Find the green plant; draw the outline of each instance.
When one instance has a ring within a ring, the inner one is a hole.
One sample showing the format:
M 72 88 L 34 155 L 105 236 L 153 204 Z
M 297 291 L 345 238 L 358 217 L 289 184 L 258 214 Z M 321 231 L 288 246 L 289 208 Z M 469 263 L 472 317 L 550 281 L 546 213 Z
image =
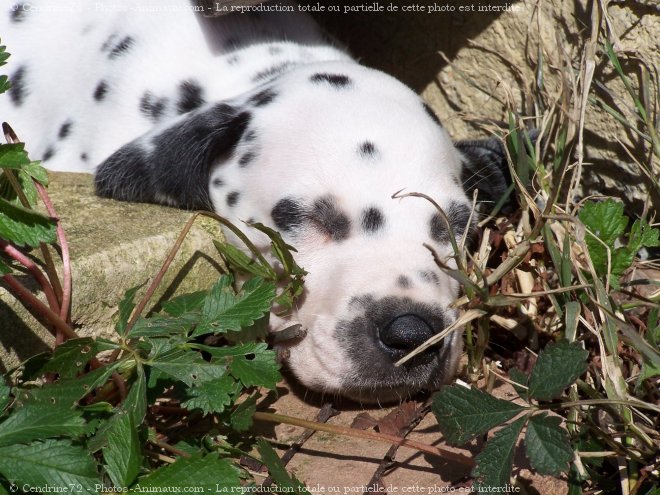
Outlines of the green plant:
M 280 485 L 305 489 L 284 472 L 269 446 L 247 434 L 261 389 L 273 390 L 281 375 L 274 351 L 261 341 L 272 304 L 289 309 L 301 291 L 303 271 L 296 263 L 279 235 L 263 226 L 255 225 L 272 238 L 273 253 L 283 267 L 279 276 L 249 242 L 256 260 L 221 242 L 216 246 L 238 270 L 255 274 L 235 290 L 233 276 L 224 274 L 210 290 L 180 296 L 163 303 L 161 313 L 142 316 L 147 304 L 197 214 L 190 219 L 161 270 L 137 305 L 133 300 L 141 287 L 130 289 L 120 304 L 115 340 L 79 338 L 70 324 L 71 279 L 66 239 L 46 192 L 47 174 L 38 162 L 32 162 L 9 126 L 3 127 L 10 143 L 0 145 L 0 243 L 4 256 L 0 261 L 3 282 L 34 314 L 44 319 L 59 343 L 52 352 L 35 356 L 0 379 L 0 491 L 62 489 L 88 493 L 121 489 L 181 489 L 192 487 L 217 490 L 250 484 L 250 472 L 239 463 L 241 456 L 254 457 L 252 447 L 256 448 Z M 22 271 L 33 277 L 46 296 L 46 304 L 33 295 L 14 274 Z M 62 259 L 64 283 L 60 281 L 49 251 L 57 240 Z M 47 274 L 26 251 L 39 246 Z M 190 436 L 182 424 L 197 423 L 202 434 Z M 50 217 L 33 210 L 40 196 Z M 11 87 L 6 76 L 0 77 L 0 93 Z M 0 66 L 9 56 L 4 46 L 0 48 Z M 211 335 L 225 345 L 211 345 L 206 342 Z
M 659 246 L 659 231 L 653 223 L 657 205 L 648 199 L 640 218 L 631 223 L 617 199 L 577 201 L 583 171 L 585 127 L 591 106 L 603 109 L 641 142 L 636 151 L 621 143 L 638 166 L 642 176 L 648 178 L 649 198 L 657 193 L 658 179 L 657 115 L 658 81 L 654 65 L 632 57 L 626 62 L 641 65 L 639 84 L 635 85 L 609 39 L 601 3 L 592 4 L 592 27 L 580 49 L 584 55 L 577 64 L 567 57 L 551 59 L 540 40 L 529 58 L 535 66 L 533 80 L 525 82 L 521 108 L 508 101 L 509 128 L 505 140 L 520 211 L 495 223 L 498 207 L 480 222 L 486 229 L 479 249 L 473 255 L 457 254 L 456 270 L 441 262 L 440 268 L 464 285 L 466 294 L 453 304 L 464 309 L 470 388 L 452 384 L 436 394 L 432 409 L 448 442 L 460 444 L 482 437 L 487 440 L 472 472 L 475 489 L 496 490 L 515 481 L 514 451 L 521 435 L 529 463 L 537 472 L 566 478 L 571 495 L 591 490 L 649 493 L 657 486 L 660 444 L 657 428 L 660 415 L 657 392 L 660 381 L 660 349 L 658 342 L 659 265 L 636 258 L 640 249 Z M 614 71 L 632 105 L 612 96 L 626 111 L 607 105 L 598 93 L 615 94 L 606 84 L 594 80 L 593 66 Z M 519 396 L 512 403 L 489 395 L 497 382 L 511 384 Z M 538 352 L 535 364 L 519 371 L 513 364 L 528 345 Z M 515 359 L 505 349 L 519 345 Z M 535 127 L 536 142 L 530 138 L 528 127 Z M 444 332 L 425 345 L 444 339 Z M 518 67 L 511 66 L 512 73 L 523 75 Z M 473 86 L 493 96 L 476 82 Z

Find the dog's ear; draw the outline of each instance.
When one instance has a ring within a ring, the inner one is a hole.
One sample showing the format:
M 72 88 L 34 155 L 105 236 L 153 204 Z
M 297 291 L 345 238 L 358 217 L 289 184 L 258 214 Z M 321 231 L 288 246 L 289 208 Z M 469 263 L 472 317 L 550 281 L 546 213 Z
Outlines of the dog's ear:
M 211 205 L 208 188 L 210 174 L 213 164 L 230 156 L 250 122 L 250 113 L 223 103 L 216 103 L 185 114 L 165 127 L 159 127 L 122 147 L 97 167 L 95 181 L 97 195 L 128 201 L 161 203 L 189 209 L 210 209 Z
M 454 143 L 461 155 L 462 168 L 461 177 L 463 187 L 468 197 L 472 197 L 473 191 L 478 188 L 478 201 L 485 204 L 491 208 L 499 201 L 506 192 L 512 180 L 503 143 L 496 137 L 481 140 L 464 140 Z M 513 196 L 506 203 L 511 204 Z

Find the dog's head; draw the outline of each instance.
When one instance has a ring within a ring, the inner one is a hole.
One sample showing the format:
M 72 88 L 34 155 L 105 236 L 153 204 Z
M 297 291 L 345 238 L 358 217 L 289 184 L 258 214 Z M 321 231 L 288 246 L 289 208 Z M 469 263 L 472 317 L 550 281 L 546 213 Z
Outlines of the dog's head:
M 192 208 L 210 207 L 232 220 L 256 221 L 274 226 L 297 251 L 297 262 L 307 270 L 304 295 L 293 312 L 273 324 L 300 323 L 309 333 L 289 348 L 288 365 L 301 382 L 313 389 L 345 395 L 361 401 L 396 400 L 424 388 L 435 388 L 454 374 L 461 348 L 461 335 L 454 332 L 437 345 L 397 368 L 394 362 L 454 322 L 457 312 L 449 307 L 459 292 L 458 284 L 438 268 L 429 247 L 453 266 L 449 227 L 434 205 L 421 198 L 392 196 L 399 191 L 424 193 L 439 203 L 458 239 L 473 228 L 469 223 L 471 207 L 464 185 L 484 191 L 484 199 L 496 198 L 506 187 L 508 171 L 501 147 L 496 140 L 452 143 L 436 116 L 412 91 L 388 75 L 350 63 L 337 62 L 303 66 L 273 79 L 241 98 L 207 105 L 173 120 L 117 151 L 97 169 L 98 194 L 120 199 L 159 202 Z M 268 240 L 254 230 L 245 230 L 265 250 Z

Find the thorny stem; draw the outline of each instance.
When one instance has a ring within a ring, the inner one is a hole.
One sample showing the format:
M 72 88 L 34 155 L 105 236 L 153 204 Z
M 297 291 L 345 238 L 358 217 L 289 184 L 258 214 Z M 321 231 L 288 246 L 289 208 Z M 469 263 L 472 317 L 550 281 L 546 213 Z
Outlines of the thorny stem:
M 68 339 L 79 338 L 76 334 L 65 321 L 60 318 L 59 314 L 53 311 L 21 284 L 16 278 L 11 275 L 4 275 L 2 279 L 16 295 L 18 300 L 32 311 L 50 321 L 57 331 L 62 333 Z
M 0 248 L 11 258 L 18 262 L 25 267 L 34 278 L 40 286 L 46 297 L 49 306 L 52 311 L 59 311 L 59 303 L 52 287 L 40 269 L 30 258 L 13 246 L 5 241 L 0 240 Z
M 58 300 L 61 300 L 62 290 L 52 256 L 46 244 L 40 242 L 40 247 L 46 268 L 46 272 L 52 288 L 57 296 Z M 4 174 L 7 178 L 15 191 L 22 205 L 27 208 L 31 208 L 29 201 L 24 192 L 20 184 L 13 173 L 11 169 L 4 169 Z M 15 144 L 21 141 L 11 127 L 7 123 L 3 123 L 2 126 L 6 141 L 11 144 Z M 35 186 L 41 186 L 38 182 L 34 181 Z M 43 195 L 40 194 L 43 200 Z
M 361 438 L 363 438 L 414 449 L 423 452 L 441 457 L 470 467 L 474 466 L 474 460 L 470 457 L 446 449 L 399 437 L 392 435 L 361 430 L 353 428 L 336 425 L 330 425 L 301 419 L 284 415 L 261 412 L 254 412 L 254 419 L 269 422 L 289 424 L 315 430 Z
M 43 186 L 39 183 L 35 182 L 36 188 L 50 216 L 56 219 L 57 223 L 56 227 L 57 235 L 59 242 L 63 267 L 63 282 L 62 295 L 60 305 L 60 316 L 64 321 L 68 321 L 71 301 L 72 283 L 72 279 L 69 248 L 64 229 L 47 192 Z

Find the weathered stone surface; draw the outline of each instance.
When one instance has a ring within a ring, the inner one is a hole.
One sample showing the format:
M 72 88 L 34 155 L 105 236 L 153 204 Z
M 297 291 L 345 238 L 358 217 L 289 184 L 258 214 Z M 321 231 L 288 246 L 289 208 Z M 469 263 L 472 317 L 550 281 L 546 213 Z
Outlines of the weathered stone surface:
M 482 135 L 481 123 L 498 120 L 506 127 L 507 118 L 505 101 L 513 101 L 518 109 L 522 107 L 523 88 L 530 88 L 536 76 L 533 68 L 539 59 L 537 47 L 540 38 L 545 69 L 543 77 L 548 89 L 558 85 L 556 60 L 570 60 L 578 67 L 585 41 L 590 37 L 590 2 L 583 0 L 568 2 L 560 0 L 482 1 L 471 2 L 381 2 L 399 7 L 398 12 L 350 14 L 319 13 L 317 19 L 349 47 L 351 52 L 365 64 L 391 73 L 423 95 L 434 109 L 452 136 L 457 139 Z M 654 177 L 646 177 L 617 140 L 628 146 L 636 160 L 649 164 L 649 145 L 632 132 L 627 131 L 608 114 L 593 105 L 588 105 L 585 122 L 585 165 L 581 183 L 583 195 L 601 193 L 621 197 L 634 212 L 640 212 L 648 194 L 648 183 L 660 180 L 660 160 L 654 159 Z M 660 10 L 657 2 L 644 0 L 611 1 L 606 20 L 618 41 L 616 48 L 623 58 L 634 55 L 650 66 L 659 64 L 660 42 Z M 632 102 L 610 63 L 598 63 L 595 69 L 594 82 L 603 82 L 614 96 L 614 101 L 599 88 L 597 94 L 621 110 L 629 121 L 636 122 L 631 112 Z M 638 66 L 626 64 L 634 87 L 639 88 L 640 71 Z M 404 12 L 401 7 L 413 4 L 426 7 L 426 12 Z M 429 6 L 449 7 L 450 11 L 427 12 Z M 657 189 L 652 203 L 660 204 Z M 363 4 L 358 0 L 351 0 L 347 4 Z
M 119 202 L 100 198 L 94 195 L 91 176 L 83 174 L 50 173 L 49 193 L 65 229 L 72 257 L 73 285 L 72 316 L 79 335 L 113 337 L 113 319 L 117 311 L 117 305 L 126 290 L 134 286 L 150 282 L 158 271 L 191 213 L 163 206 Z M 208 288 L 218 277 L 220 268 L 212 240 L 221 238 L 220 230 L 212 220 L 198 219 L 183 244 L 164 280 L 152 301 L 152 306 L 162 296 Z M 53 342 L 52 335 L 33 319 L 29 313 L 0 285 L 0 371 L 4 371 L 35 354 L 49 349 Z M 20 277 L 23 282 L 30 282 L 26 277 Z M 35 285 L 31 282 L 28 287 L 35 289 Z

